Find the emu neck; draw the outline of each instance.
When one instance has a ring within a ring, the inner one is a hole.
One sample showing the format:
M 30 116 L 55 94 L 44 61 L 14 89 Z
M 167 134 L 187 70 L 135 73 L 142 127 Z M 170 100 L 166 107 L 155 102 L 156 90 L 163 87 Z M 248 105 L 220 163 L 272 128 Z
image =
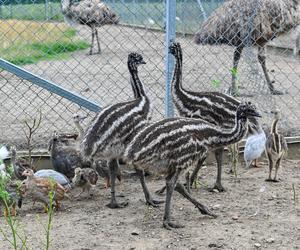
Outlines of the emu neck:
M 61 3 L 62 12 L 65 13 L 66 13 L 71 5 L 71 1 L 69 0 L 62 0 Z
M 176 61 L 174 70 L 173 74 L 172 83 L 173 92 L 175 95 L 180 93 L 184 92 L 184 88 L 182 86 L 182 56 L 181 54 L 177 56 L 176 57 Z
M 83 126 L 81 126 L 79 121 L 75 121 L 74 123 L 78 132 L 78 139 L 76 140 L 80 140 L 82 138 L 84 131 L 82 127 Z
M 271 134 L 274 134 L 278 132 L 277 126 L 279 119 L 274 119 L 272 124 L 271 127 Z
M 134 68 L 130 65 L 128 65 L 128 67 L 131 77 L 130 81 L 134 95 L 135 98 L 139 98 L 143 96 L 147 96 L 145 94 L 144 87 L 142 83 L 139 78 L 138 73 L 138 72 L 137 68 Z
M 225 146 L 236 143 L 237 142 L 241 140 L 245 134 L 247 130 L 247 119 L 241 118 L 243 119 L 240 119 L 236 117 L 235 120 L 235 126 L 230 130 L 226 130 L 218 129 L 214 135 L 212 136 L 211 145 L 207 146 L 214 147 Z

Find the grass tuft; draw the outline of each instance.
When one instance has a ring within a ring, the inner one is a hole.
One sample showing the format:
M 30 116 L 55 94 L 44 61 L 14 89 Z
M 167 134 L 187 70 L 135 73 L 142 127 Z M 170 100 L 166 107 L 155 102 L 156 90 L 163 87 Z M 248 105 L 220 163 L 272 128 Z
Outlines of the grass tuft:
M 76 30 L 69 27 L 62 23 L 44 23 L 29 21 L 9 20 L 5 21 L 0 19 L 0 24 L 1 28 L 0 33 L 0 51 L 1 57 L 15 64 L 20 65 L 36 63 L 42 60 L 56 60 L 67 59 L 70 55 L 71 52 L 88 48 L 90 44 L 76 37 Z

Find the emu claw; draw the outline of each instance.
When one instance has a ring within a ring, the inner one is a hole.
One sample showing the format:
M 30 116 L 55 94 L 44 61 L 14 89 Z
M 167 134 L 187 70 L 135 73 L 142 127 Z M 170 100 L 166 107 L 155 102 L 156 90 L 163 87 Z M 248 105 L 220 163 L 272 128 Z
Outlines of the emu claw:
M 116 203 L 117 202 L 113 203 L 112 202 L 106 205 L 106 206 L 112 209 L 120 208 L 124 208 L 124 207 L 128 206 L 128 202 Z
M 277 90 L 271 90 L 271 94 L 274 95 L 283 95 L 285 94 L 281 91 Z
M 163 227 L 167 229 L 168 230 L 172 230 L 172 228 L 184 228 L 184 226 L 180 224 L 176 224 L 169 221 L 163 221 Z
M 220 184 L 216 183 L 213 187 L 208 189 L 209 192 L 215 192 L 215 190 L 216 190 L 220 192 L 226 192 L 226 189 Z
M 273 182 L 273 179 L 269 178 L 264 180 L 267 182 Z
M 160 204 L 164 203 L 164 201 L 151 199 L 152 200 L 148 200 L 147 199 L 146 204 L 153 207 L 159 207 L 159 203 Z

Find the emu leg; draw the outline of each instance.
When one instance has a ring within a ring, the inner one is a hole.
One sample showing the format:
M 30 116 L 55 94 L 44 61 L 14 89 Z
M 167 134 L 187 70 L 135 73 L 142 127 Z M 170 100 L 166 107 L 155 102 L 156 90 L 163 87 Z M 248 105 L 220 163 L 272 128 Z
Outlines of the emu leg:
M 222 147 L 215 150 L 215 156 L 217 163 L 217 177 L 216 182 L 213 187 L 208 190 L 213 191 L 215 189 L 219 191 L 219 192 L 223 192 L 226 191 L 224 187 L 222 186 L 221 182 L 222 170 L 222 166 L 223 156 L 224 148 Z
M 269 175 L 268 179 L 264 180 L 267 181 L 273 181 L 271 177 L 273 166 L 273 162 L 272 155 L 271 154 L 267 152 L 267 155 L 269 163 Z
M 90 49 L 89 54 L 90 55 L 94 54 L 93 53 L 94 38 L 95 34 L 95 30 L 92 26 L 91 30 L 92 28 L 92 37 Z
M 199 210 L 202 214 L 209 215 L 215 218 L 218 217 L 205 206 L 199 202 L 190 195 L 186 189 L 182 184 L 178 182 L 176 185 L 175 190 L 179 193 L 185 198 L 195 205 Z
M 191 175 L 189 183 L 190 183 L 190 188 L 192 187 L 197 178 L 199 170 L 200 170 L 203 165 L 204 161 L 205 161 L 206 157 L 202 157 L 204 158 L 199 159 L 196 166 L 193 171 Z
M 141 169 L 135 168 L 136 172 L 138 175 L 142 186 L 146 201 L 146 204 L 154 207 L 158 207 L 158 204 L 160 204 L 164 202 L 165 201 L 154 200 L 151 195 L 146 185 L 145 180 L 144 171 Z
M 275 168 L 275 175 L 273 180 L 274 182 L 278 182 L 279 180 L 277 178 L 278 171 L 281 163 L 282 157 L 281 157 L 276 161 Z
M 189 181 L 187 181 L 185 185 L 190 185 L 189 189 L 191 189 L 193 184 L 196 180 L 198 173 L 202 166 L 204 161 L 205 161 L 206 157 L 202 157 L 204 158 L 198 160 L 197 164 L 193 171 L 192 175 L 190 177 Z M 156 194 L 161 195 L 163 194 L 166 189 L 166 186 L 163 187 L 155 192 Z
M 267 69 L 266 64 L 265 47 L 265 46 L 260 47 L 259 45 L 258 52 L 258 60 L 261 65 L 267 82 L 269 90 L 270 90 L 271 94 L 276 95 L 283 95 L 283 92 L 276 90 L 274 86 L 272 81 L 270 79 Z
M 172 223 L 170 220 L 170 213 L 171 201 L 175 186 L 178 179 L 179 175 L 181 171 L 182 170 L 178 169 L 176 171 L 168 175 L 168 176 L 166 179 L 166 199 L 164 215 L 163 220 L 163 227 L 169 230 L 170 230 L 173 228 L 182 228 L 183 226 L 178 224 Z
M 115 184 L 118 171 L 119 167 L 118 165 L 118 161 L 117 159 L 113 159 L 108 161 L 108 164 L 110 172 L 111 190 L 111 200 L 109 204 L 107 204 L 107 207 L 114 209 L 115 208 L 122 208 L 128 205 L 128 202 L 118 203 L 117 204 L 115 193 Z
M 236 81 L 237 79 L 237 71 L 239 60 L 240 60 L 243 49 L 243 46 L 239 46 L 235 49 L 234 54 L 233 62 L 232 75 L 232 80 L 231 84 L 232 84 L 231 88 L 229 89 L 229 93 L 233 96 L 238 96 L 238 89 Z
M 100 54 L 101 52 L 100 44 L 98 35 L 98 31 L 95 27 L 95 32 L 97 41 L 98 51 L 97 53 Z

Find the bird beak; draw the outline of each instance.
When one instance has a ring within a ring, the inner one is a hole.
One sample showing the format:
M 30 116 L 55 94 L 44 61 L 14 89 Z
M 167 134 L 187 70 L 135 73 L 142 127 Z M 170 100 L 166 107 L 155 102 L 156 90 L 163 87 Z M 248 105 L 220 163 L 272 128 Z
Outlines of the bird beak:
M 140 64 L 146 64 L 146 62 L 142 59 L 140 62 Z
M 82 121 L 86 119 L 88 117 L 86 116 L 81 116 L 80 119 Z
M 252 111 L 250 114 L 251 116 L 256 117 L 261 117 L 259 118 L 263 117 L 256 111 Z

